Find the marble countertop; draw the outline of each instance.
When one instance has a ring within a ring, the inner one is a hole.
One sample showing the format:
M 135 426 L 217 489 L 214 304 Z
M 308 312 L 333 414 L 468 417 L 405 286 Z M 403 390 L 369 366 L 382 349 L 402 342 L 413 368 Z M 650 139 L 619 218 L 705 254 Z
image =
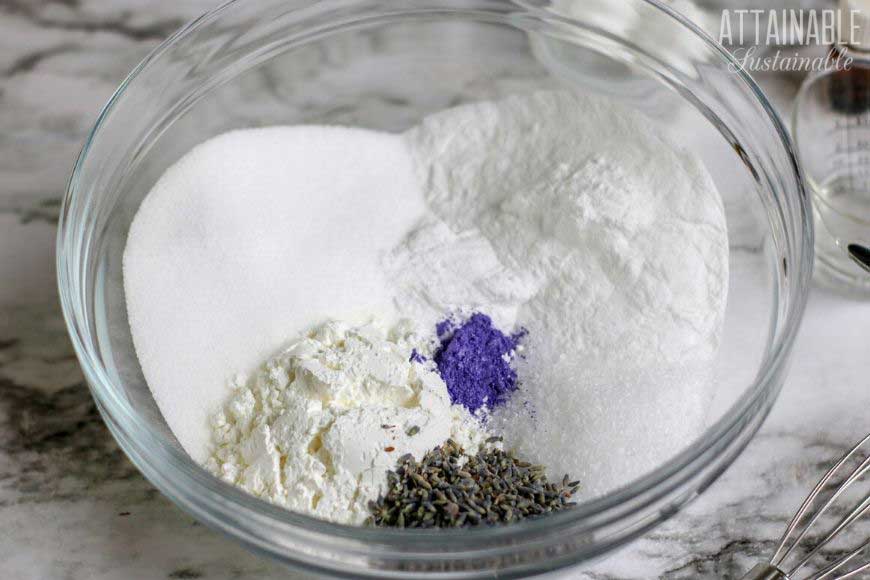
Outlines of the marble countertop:
M 157 492 L 126 459 L 105 428 L 84 385 L 60 315 L 55 288 L 54 244 L 60 197 L 85 133 L 120 80 L 145 54 L 182 23 L 213 5 L 213 0 L 0 0 L 0 363 L 0 568 L 5 579 L 65 579 L 163 578 L 176 579 L 287 578 L 287 572 L 194 521 Z M 829 462 L 870 429 L 867 410 L 870 406 L 870 302 L 854 301 L 814 287 L 784 392 L 757 438 L 717 483 L 682 513 L 641 540 L 591 568 L 566 574 L 577 579 L 737 577 L 770 549 L 789 516 Z M 771 88 L 787 103 L 794 83 L 777 81 Z

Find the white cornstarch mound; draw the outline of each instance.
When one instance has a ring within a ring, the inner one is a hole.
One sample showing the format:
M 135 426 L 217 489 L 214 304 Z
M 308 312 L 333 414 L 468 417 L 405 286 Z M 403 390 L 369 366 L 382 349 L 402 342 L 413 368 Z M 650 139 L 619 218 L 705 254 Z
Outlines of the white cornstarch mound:
M 398 137 L 364 130 L 327 127 L 278 127 L 230 132 L 199 145 L 166 171 L 142 204 L 131 227 L 124 256 L 124 277 L 128 314 L 136 350 L 145 377 L 166 420 L 185 450 L 197 461 L 204 461 L 210 436 L 208 418 L 225 400 L 227 379 L 238 372 L 250 372 L 306 328 L 330 318 L 351 320 L 391 311 L 389 294 L 378 258 L 396 244 L 425 210 L 407 150 Z
M 437 317 L 456 305 L 494 309 L 493 316 L 505 328 L 517 323 L 528 328 L 537 359 L 549 365 L 565 357 L 609 360 L 630 358 L 640 364 L 710 358 L 715 355 L 725 302 L 728 250 L 723 209 L 714 185 L 697 158 L 673 144 L 643 117 L 601 101 L 552 91 L 498 102 L 469 105 L 434 114 L 406 135 L 430 210 L 439 223 L 428 222 L 414 231 L 396 253 L 397 307 L 410 318 Z M 441 284 L 425 284 L 432 272 Z
M 231 132 L 198 146 L 166 172 L 143 203 L 131 228 L 124 257 L 125 285 L 132 334 L 144 375 L 170 427 L 189 454 L 253 493 L 294 509 L 338 521 L 359 522 L 364 516 L 362 498 L 378 489 L 384 471 L 404 452 L 420 454 L 451 436 L 474 442 L 479 435 L 466 416 L 450 406 L 443 382 L 425 366 L 407 362 L 420 337 L 432 338 L 435 323 L 455 313 L 487 313 L 503 332 L 528 329 L 517 365 L 520 386 L 506 406 L 495 410 L 488 425 L 523 457 L 546 466 L 553 480 L 566 473 L 581 481 L 580 499 L 605 493 L 664 463 L 701 433 L 712 392 L 711 367 L 718 351 L 728 280 L 728 241 L 721 199 L 701 162 L 642 116 L 603 100 L 556 91 L 463 106 L 434 114 L 401 136 L 331 127 L 278 128 Z M 403 318 L 413 327 L 387 332 L 361 324 L 373 318 L 390 328 Z M 229 393 L 226 381 L 238 372 L 248 376 Z M 415 423 L 422 429 L 408 440 L 402 428 Z M 349 326 L 318 324 L 343 319 Z M 294 338 L 297 344 L 275 355 Z M 396 423 L 395 432 L 379 428 Z
M 257 496 L 299 512 L 342 523 L 359 524 L 367 517 L 367 501 L 378 498 L 386 483 L 386 473 L 403 454 L 411 453 L 419 460 L 428 451 L 452 438 L 473 454 L 486 436 L 478 423 L 463 407 L 451 405 L 445 384 L 436 372 L 409 360 L 416 341 L 400 327 L 388 332 L 372 325 L 352 328 L 340 323 L 326 323 L 267 362 L 251 377 L 239 381 L 230 401 L 212 422 L 216 447 L 207 465 L 215 474 Z

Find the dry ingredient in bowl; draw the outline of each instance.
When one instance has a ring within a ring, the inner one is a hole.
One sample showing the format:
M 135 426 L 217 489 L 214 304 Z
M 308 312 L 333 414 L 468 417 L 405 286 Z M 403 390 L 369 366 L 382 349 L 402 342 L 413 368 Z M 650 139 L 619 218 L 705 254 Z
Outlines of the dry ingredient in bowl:
M 418 458 L 450 438 L 475 451 L 486 437 L 484 430 L 462 405 L 451 405 L 444 382 L 433 370 L 409 359 L 413 348 L 426 348 L 403 324 L 387 331 L 375 325 L 352 327 L 332 321 L 318 327 L 304 338 L 268 361 L 253 376 L 238 381 L 234 395 L 212 422 L 214 447 L 206 466 L 219 477 L 257 496 L 298 512 L 345 524 L 360 524 L 367 516 L 366 504 L 385 489 L 387 472 L 405 453 Z
M 501 441 L 501 437 L 491 437 L 477 453 L 469 456 L 457 442 L 451 440 L 427 453 L 419 462 L 411 455 L 400 457 L 396 470 L 388 473 L 388 491 L 376 500 L 369 500 L 368 507 L 372 515 L 366 521 L 369 525 L 405 528 L 433 528 L 464 527 L 510 523 L 566 509 L 575 505 L 569 500 L 579 484 L 565 475 L 559 483 L 549 483 L 542 466 L 520 460 L 511 452 L 504 451 L 494 444 Z
M 527 333 L 523 330 L 507 336 L 493 325 L 491 318 L 477 311 L 461 323 L 449 318 L 435 326 L 440 344 L 433 357 L 439 373 L 445 382 L 453 403 L 462 405 L 471 412 L 486 411 L 504 403 L 517 386 L 517 374 L 513 364 L 517 351 L 521 349 L 520 341 Z
M 144 201 L 130 228 L 123 271 L 131 333 L 144 375 L 172 431 L 194 459 L 252 493 L 298 511 L 353 524 L 367 516 L 366 494 L 377 495 L 395 458 L 409 452 L 418 459 L 451 436 L 472 452 L 481 427 L 467 410 L 493 406 L 487 429 L 503 428 L 507 445 L 556 473 L 574 474 L 584 497 L 608 492 L 668 460 L 701 432 L 712 387 L 708 368 L 716 357 L 728 285 L 728 244 L 722 201 L 698 158 L 636 113 L 597 97 L 545 92 L 467 105 L 431 115 L 400 136 L 338 127 L 282 127 L 239 131 L 204 142 L 167 170 Z M 527 329 L 521 357 L 455 332 L 437 361 L 431 344 L 418 344 L 403 333 L 372 332 L 358 326 L 323 329 L 256 369 L 285 340 L 333 316 L 353 322 L 407 318 L 431 330 L 448 312 L 487 312 L 495 329 Z M 220 387 L 236 371 L 249 374 L 210 428 L 208 421 L 227 395 Z M 485 368 L 464 367 L 467 352 L 502 353 Z

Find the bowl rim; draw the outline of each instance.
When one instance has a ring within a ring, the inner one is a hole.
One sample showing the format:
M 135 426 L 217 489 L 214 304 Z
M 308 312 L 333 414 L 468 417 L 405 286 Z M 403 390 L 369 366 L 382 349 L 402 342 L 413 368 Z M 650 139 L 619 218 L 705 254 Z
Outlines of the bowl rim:
M 75 288 L 74 275 L 81 257 L 72 241 L 72 212 L 79 196 L 79 180 L 93 143 L 99 138 L 102 126 L 115 106 L 141 72 L 183 37 L 219 17 L 231 7 L 247 0 L 230 0 L 181 27 L 147 55 L 122 82 L 102 109 L 85 141 L 70 178 L 61 204 L 56 247 L 57 276 L 63 314 L 74 348 L 90 389 L 105 420 L 127 455 L 153 481 L 168 464 L 177 471 L 155 485 L 185 509 L 227 532 L 227 526 L 218 524 L 176 488 L 171 490 L 173 478 L 182 475 L 195 489 L 203 506 L 217 507 L 230 499 L 234 507 L 264 517 L 288 531 L 302 531 L 328 538 L 344 538 L 365 543 L 385 543 L 391 547 L 401 544 L 407 546 L 431 541 L 433 530 L 376 529 L 339 524 L 292 512 L 252 496 L 213 476 L 153 429 L 125 399 L 119 396 L 101 361 L 88 327 L 88 313 L 82 314 L 70 289 Z M 749 410 L 760 408 L 760 403 L 783 371 L 796 336 L 808 297 L 813 261 L 813 223 L 803 173 L 792 142 L 781 119 L 763 92 L 729 52 L 691 21 L 660 0 L 636 0 L 664 13 L 713 50 L 729 65 L 770 119 L 788 159 L 798 189 L 794 192 L 801 226 L 798 232 L 798 263 L 789 266 L 790 291 L 787 309 L 781 314 L 784 324 L 773 340 L 759 365 L 755 380 L 714 424 L 710 426 L 686 449 L 652 471 L 603 496 L 578 504 L 575 509 L 508 526 L 437 531 L 440 543 L 447 539 L 457 540 L 470 550 L 478 542 L 509 539 L 520 541 L 558 525 L 577 524 L 592 517 L 610 514 L 618 519 L 618 510 L 631 502 L 651 503 L 702 471 L 716 457 L 709 454 L 744 421 Z M 576 27 L 579 23 L 569 17 L 547 13 L 546 17 Z M 524 3 L 506 2 L 516 9 L 531 9 Z M 243 542 L 255 546 L 251 541 L 241 538 Z

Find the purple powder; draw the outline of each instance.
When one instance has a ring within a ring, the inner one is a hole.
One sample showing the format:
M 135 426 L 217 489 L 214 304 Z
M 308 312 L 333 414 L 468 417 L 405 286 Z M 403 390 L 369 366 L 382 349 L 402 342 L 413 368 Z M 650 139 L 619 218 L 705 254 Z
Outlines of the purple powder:
M 439 338 L 444 337 L 450 333 L 453 329 L 455 325 L 453 321 L 449 319 L 443 321 L 436 324 L 436 333 Z
M 447 319 L 436 326 L 441 344 L 433 357 L 439 372 L 446 384 L 452 402 L 466 407 L 469 411 L 474 412 L 484 406 L 491 408 L 504 403 L 509 395 L 517 388 L 517 375 L 511 364 L 511 359 L 522 337 L 526 334 L 525 329 L 512 335 L 506 335 L 493 326 L 491 318 L 481 313 L 475 313 L 466 321 L 458 326 Z

